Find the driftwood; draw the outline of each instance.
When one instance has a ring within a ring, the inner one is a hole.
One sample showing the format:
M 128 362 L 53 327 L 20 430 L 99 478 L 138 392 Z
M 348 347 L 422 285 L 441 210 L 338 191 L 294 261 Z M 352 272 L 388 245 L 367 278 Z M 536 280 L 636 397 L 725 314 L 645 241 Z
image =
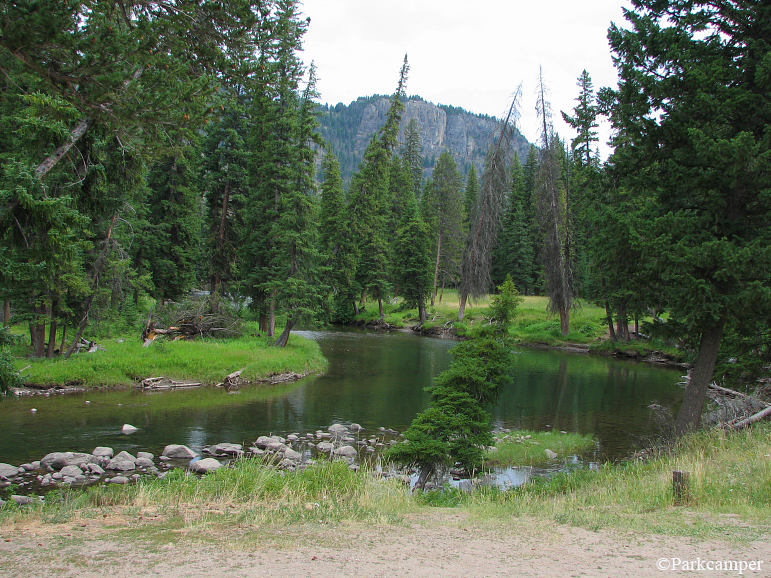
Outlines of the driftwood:
M 168 378 L 162 377 L 152 377 L 142 380 L 141 385 L 143 389 L 160 390 L 199 387 L 204 384 L 197 382 L 176 381 Z
M 227 391 L 235 390 L 239 389 L 241 381 L 240 377 L 243 372 L 246 369 L 244 368 L 228 375 L 222 383 L 217 384 L 217 387 L 226 387 Z
M 758 397 L 751 396 L 744 393 L 740 392 L 720 386 L 712 382 L 709 387 L 714 390 L 728 396 L 736 397 L 741 399 L 750 400 L 761 404 L 767 407 L 771 407 L 771 403 L 766 402 L 757 398 Z
M 768 406 L 763 410 L 753 415 L 741 420 L 733 420 L 732 422 L 728 422 L 726 425 L 734 429 L 741 429 L 761 420 L 771 416 L 771 406 Z

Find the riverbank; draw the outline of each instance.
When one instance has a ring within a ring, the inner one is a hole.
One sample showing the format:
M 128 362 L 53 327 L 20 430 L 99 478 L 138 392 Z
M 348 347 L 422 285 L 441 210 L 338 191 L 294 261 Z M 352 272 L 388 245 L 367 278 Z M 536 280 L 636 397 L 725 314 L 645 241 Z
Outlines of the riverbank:
M 384 481 L 371 470 L 352 471 L 343 463 L 321 463 L 295 475 L 275 475 L 247 463 L 208 474 L 201 479 L 180 475 L 128 486 L 105 487 L 89 492 L 63 491 L 57 501 L 29 508 L 7 507 L 0 512 L 0 543 L 6 575 L 19 576 L 28 570 L 30 548 L 35 549 L 35 563 L 57 570 L 57 575 L 171 576 L 214 575 L 274 576 L 280 572 L 301 575 L 407 576 L 417 571 L 426 576 L 499 575 L 510 575 L 513 564 L 521 575 L 643 576 L 659 573 L 658 561 L 680 559 L 764 561 L 763 571 L 743 574 L 763 576 L 771 565 L 771 517 L 767 505 L 771 499 L 771 427 L 766 423 L 738 432 L 713 430 L 692 435 L 656 457 L 528 484 L 517 490 L 459 493 L 454 507 L 432 507 L 396 479 Z M 674 468 L 691 472 L 691 500 L 675 506 L 671 483 Z
M 548 311 L 549 299 L 543 296 L 524 296 L 513 319 L 510 332 L 513 341 L 521 346 L 547 348 L 633 359 L 683 367 L 687 366 L 684 352 L 661 341 L 635 338 L 630 341 L 610 341 L 605 310 L 582 300 L 571 315 L 571 332 L 564 337 L 561 332 L 559 318 Z M 399 300 L 384 305 L 385 316 L 381 320 L 376 304 L 370 304 L 354 319 L 353 324 L 373 329 L 410 331 L 432 337 L 474 338 L 480 325 L 487 320 L 488 304 L 487 297 L 467 305 L 464 321 L 458 321 L 459 304 L 457 290 L 447 290 L 443 296 L 442 301 L 428 307 L 428 320 L 420 325 L 417 309 L 403 309 Z
M 34 360 L 22 358 L 16 360 L 16 365 L 22 372 L 27 389 L 40 390 L 57 389 L 67 391 L 135 387 L 148 378 L 162 377 L 175 382 L 214 385 L 223 383 L 230 374 L 241 370 L 240 383 L 280 382 L 325 370 L 326 363 L 317 342 L 298 336 L 293 336 L 285 348 L 272 347 L 270 341 L 263 337 L 246 337 L 224 340 L 203 339 L 192 341 L 159 341 L 143 348 L 141 340 L 114 338 L 101 341 L 99 349 L 91 353 L 80 353 L 68 359 L 48 359 Z

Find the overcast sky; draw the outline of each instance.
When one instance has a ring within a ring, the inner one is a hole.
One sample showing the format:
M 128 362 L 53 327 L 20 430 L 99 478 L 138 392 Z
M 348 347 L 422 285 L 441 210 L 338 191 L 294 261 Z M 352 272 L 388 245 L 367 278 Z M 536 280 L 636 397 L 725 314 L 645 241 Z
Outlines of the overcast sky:
M 555 128 L 563 138 L 573 139 L 574 131 L 563 122 L 559 110 L 571 113 L 578 93 L 576 81 L 584 68 L 589 72 L 595 87 L 616 86 L 616 73 L 612 63 L 606 35 L 609 23 L 625 24 L 621 6 L 630 6 L 627 0 L 533 0 L 526 2 L 509 0 L 303 0 L 302 10 L 312 20 L 304 40 L 304 61 L 316 63 L 322 104 L 350 103 L 360 96 L 392 93 L 396 87 L 400 67 L 406 52 L 410 66 L 407 94 L 420 96 L 431 103 L 458 106 L 475 113 L 501 117 L 507 108 L 510 96 L 521 82 L 523 87 L 519 128 L 531 142 L 537 142 L 539 132 L 535 108 L 535 92 L 540 65 L 550 92 Z M 607 130 L 603 130 L 602 139 L 607 140 Z M 607 155 L 607 147 L 602 147 L 603 157 Z

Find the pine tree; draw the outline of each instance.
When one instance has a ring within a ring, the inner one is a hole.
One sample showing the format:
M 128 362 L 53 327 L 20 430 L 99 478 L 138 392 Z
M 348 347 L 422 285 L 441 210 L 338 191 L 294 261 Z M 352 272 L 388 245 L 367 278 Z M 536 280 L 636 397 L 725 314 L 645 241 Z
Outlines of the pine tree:
M 678 434 L 698 426 L 725 328 L 744 325 L 768 316 L 771 305 L 771 255 L 766 249 L 771 243 L 771 204 L 767 192 L 771 186 L 768 128 L 771 123 L 771 67 L 768 56 L 768 39 L 771 35 L 771 7 L 765 2 L 751 0 L 737 3 L 675 0 L 664 1 L 640 0 L 626 14 L 631 28 L 610 27 L 609 37 L 619 74 L 619 87 L 612 120 L 618 132 L 614 161 L 623 171 L 628 186 L 648 209 L 646 218 L 636 222 L 643 248 L 643 262 L 659 290 L 651 297 L 670 311 L 669 323 L 677 322 L 700 343 L 676 425 Z
M 561 114 L 566 123 L 577 130 L 578 134 L 572 142 L 572 148 L 575 152 L 580 165 L 587 166 L 592 165 L 592 144 L 598 141 L 596 128 L 598 127 L 597 119 L 598 111 L 591 78 L 587 71 L 583 70 L 578 79 L 579 95 L 576 99 L 578 103 L 574 110 L 574 116 L 570 116 L 563 112 Z

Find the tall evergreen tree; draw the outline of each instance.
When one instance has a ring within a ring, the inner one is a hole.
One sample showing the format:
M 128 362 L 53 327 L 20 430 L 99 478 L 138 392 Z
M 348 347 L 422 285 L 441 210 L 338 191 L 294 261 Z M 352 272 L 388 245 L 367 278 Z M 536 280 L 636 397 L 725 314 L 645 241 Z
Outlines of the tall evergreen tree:
M 698 426 L 725 328 L 752 323 L 752 319 L 767 318 L 771 307 L 771 203 L 768 192 L 771 187 L 771 155 L 768 128 L 771 123 L 771 61 L 768 54 L 771 35 L 771 5 L 759 0 L 728 1 L 634 0 L 634 9 L 626 12 L 630 28 L 611 27 L 609 37 L 619 74 L 619 88 L 612 120 L 619 133 L 614 161 L 622 168 L 630 188 L 645 199 L 649 214 L 637 223 L 648 273 L 660 288 L 655 296 L 670 312 L 670 322 L 678 321 L 700 344 L 675 428 L 681 433 Z

